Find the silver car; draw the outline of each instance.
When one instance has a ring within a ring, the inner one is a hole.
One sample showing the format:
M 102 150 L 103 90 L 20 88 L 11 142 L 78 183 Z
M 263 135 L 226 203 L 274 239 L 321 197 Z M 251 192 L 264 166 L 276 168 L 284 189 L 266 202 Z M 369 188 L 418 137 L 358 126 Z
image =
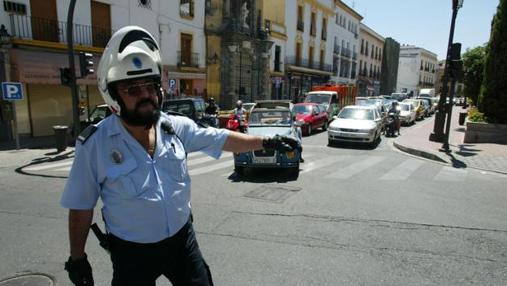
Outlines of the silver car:
M 344 107 L 335 119 L 329 126 L 328 133 L 328 141 L 330 145 L 336 142 L 359 142 L 374 145 L 381 135 L 382 123 L 382 118 L 378 110 L 375 106 L 359 106 L 356 105 Z

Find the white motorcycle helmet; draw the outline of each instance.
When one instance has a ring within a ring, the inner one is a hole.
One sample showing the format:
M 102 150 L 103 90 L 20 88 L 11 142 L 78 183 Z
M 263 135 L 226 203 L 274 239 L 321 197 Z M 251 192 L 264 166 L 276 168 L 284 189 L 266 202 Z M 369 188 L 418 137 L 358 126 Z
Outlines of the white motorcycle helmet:
M 137 26 L 127 26 L 115 32 L 109 41 L 100 60 L 97 73 L 98 85 L 99 90 L 105 102 L 114 114 L 121 115 L 121 108 L 116 97 L 116 92 L 111 84 L 120 81 L 139 78 L 151 77 L 160 82 L 162 67 L 159 47 L 154 38 L 149 32 L 144 29 Z

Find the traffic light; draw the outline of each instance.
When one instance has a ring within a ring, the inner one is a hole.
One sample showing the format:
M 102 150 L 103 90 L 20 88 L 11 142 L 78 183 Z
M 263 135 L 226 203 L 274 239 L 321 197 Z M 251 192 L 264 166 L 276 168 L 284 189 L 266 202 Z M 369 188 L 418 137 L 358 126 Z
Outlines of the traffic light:
M 463 62 L 461 59 L 461 43 L 453 43 L 451 47 L 451 60 L 449 68 L 449 73 L 453 80 L 460 81 L 463 79 Z
M 81 77 L 85 77 L 89 74 L 93 74 L 95 70 L 94 69 L 93 53 L 80 52 L 79 56 L 80 68 Z
M 71 81 L 71 73 L 69 68 L 60 68 L 60 76 L 61 84 L 64 85 L 69 86 Z

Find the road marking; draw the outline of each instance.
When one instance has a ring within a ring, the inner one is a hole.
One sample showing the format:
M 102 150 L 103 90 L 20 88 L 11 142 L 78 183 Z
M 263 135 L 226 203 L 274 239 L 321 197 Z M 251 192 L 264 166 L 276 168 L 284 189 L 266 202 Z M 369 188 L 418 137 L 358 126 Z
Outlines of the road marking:
M 58 163 L 50 163 L 46 164 L 38 165 L 31 167 L 24 168 L 23 171 L 38 171 L 51 169 L 60 167 L 64 166 L 68 166 L 72 165 L 73 161 L 72 159 L 71 161 L 69 161 Z
M 347 179 L 383 161 L 386 157 L 374 156 L 370 156 L 372 157 L 368 157 L 361 161 L 352 164 L 340 169 L 337 171 L 326 176 L 324 177 L 328 178 Z
M 415 159 L 407 159 L 407 160 L 397 166 L 381 177 L 380 180 L 405 180 L 413 173 L 425 163 L 421 160 Z
M 188 160 L 187 165 L 188 166 L 192 166 L 197 165 L 211 161 L 214 161 L 218 159 L 216 159 L 212 157 L 206 156 L 207 157 L 197 158 L 199 159 Z M 222 155 L 219 160 L 225 159 L 231 157 L 232 157 L 232 153 L 228 152 Z
M 194 176 L 199 175 L 211 172 L 217 170 L 227 168 L 233 168 L 234 163 L 232 159 L 208 166 L 189 170 L 189 175 Z
M 442 168 L 442 169 L 434 178 L 435 181 L 453 181 L 455 182 L 460 181 L 464 181 L 468 172 L 467 170 L 455 168 L 447 166 L 446 166 Z
M 317 169 L 323 168 L 333 164 L 340 161 L 343 161 L 352 157 L 353 156 L 347 155 L 342 155 L 340 156 L 334 156 L 328 157 L 314 161 L 309 162 L 305 160 L 308 163 L 304 163 L 303 168 L 303 170 L 299 173 L 301 174 L 308 173 Z

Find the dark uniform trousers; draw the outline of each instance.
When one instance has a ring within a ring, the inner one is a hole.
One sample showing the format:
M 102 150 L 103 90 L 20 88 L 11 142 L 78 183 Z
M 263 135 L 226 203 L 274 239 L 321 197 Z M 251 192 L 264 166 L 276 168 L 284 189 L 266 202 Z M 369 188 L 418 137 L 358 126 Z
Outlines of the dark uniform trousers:
M 168 278 L 173 286 L 213 286 L 211 274 L 208 266 L 204 260 L 200 251 L 195 235 L 191 221 L 190 221 L 178 232 L 173 236 L 156 243 L 143 244 L 125 241 L 110 234 L 111 252 L 111 258 L 113 265 L 113 275 L 112 286 L 152 286 L 156 285 L 156 279 L 162 275 Z

